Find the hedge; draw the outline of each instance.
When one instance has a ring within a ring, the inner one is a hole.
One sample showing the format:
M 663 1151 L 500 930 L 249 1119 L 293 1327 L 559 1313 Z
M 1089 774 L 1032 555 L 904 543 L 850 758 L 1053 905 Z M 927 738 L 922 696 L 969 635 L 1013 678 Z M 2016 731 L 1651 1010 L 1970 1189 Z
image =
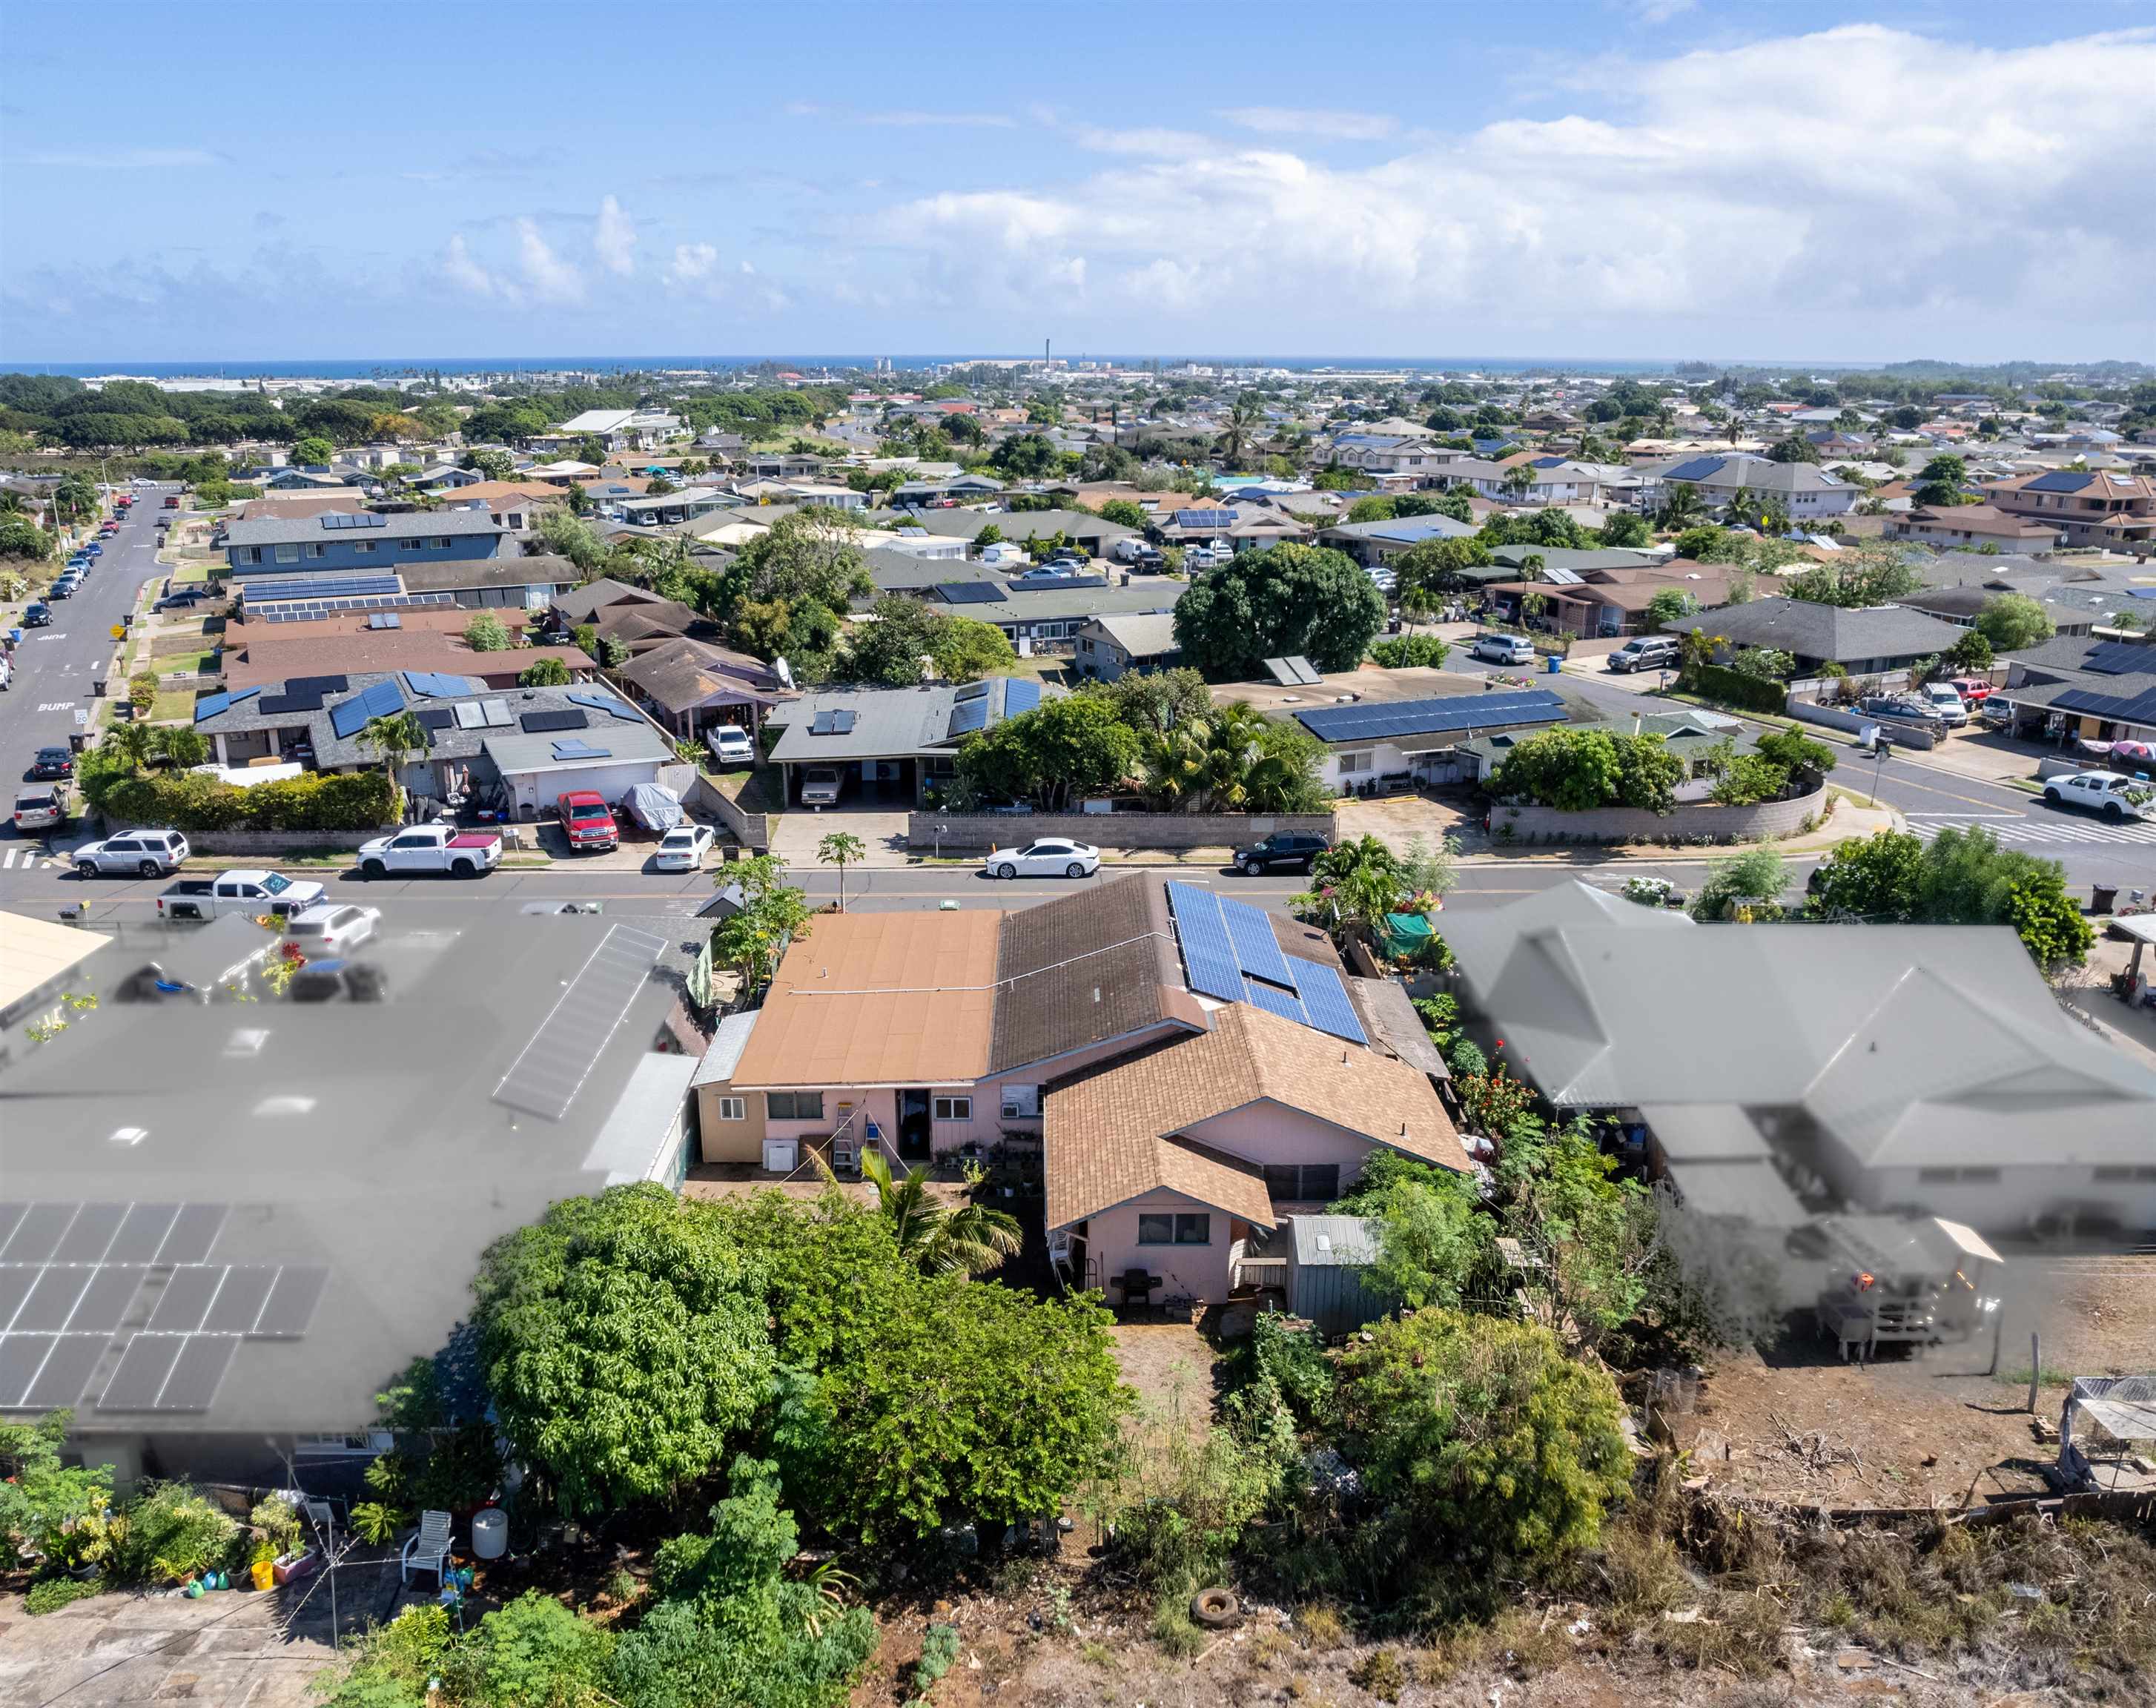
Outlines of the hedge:
M 121 823 L 167 826 L 183 831 L 267 831 L 345 832 L 394 827 L 398 821 L 397 792 L 387 776 L 377 771 L 346 774 L 313 773 L 241 788 L 198 772 L 160 773 L 119 781 L 105 792 L 100 808 L 108 818 Z
M 1786 714 L 1787 690 L 1784 685 L 1718 665 L 1701 663 L 1686 668 L 1681 679 L 1684 685 L 1703 696 L 1743 709 L 1777 715 Z

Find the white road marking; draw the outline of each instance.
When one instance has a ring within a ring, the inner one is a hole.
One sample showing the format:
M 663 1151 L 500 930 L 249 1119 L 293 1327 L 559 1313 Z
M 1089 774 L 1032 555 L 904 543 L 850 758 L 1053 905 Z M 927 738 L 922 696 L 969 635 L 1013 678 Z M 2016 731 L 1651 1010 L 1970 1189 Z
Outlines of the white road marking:
M 2099 844 L 2156 846 L 2156 823 L 2146 822 L 2113 824 L 2095 820 L 2079 820 L 2062 817 L 2020 818 L 1992 831 L 2001 844 L 2025 844 L 2035 845 Z M 1984 815 L 1910 815 L 1912 833 L 1926 838 L 1950 825 L 1992 827 Z M 1919 818 L 1937 821 L 1917 823 Z
M 73 709 L 76 703 L 73 701 L 65 702 L 45 702 L 39 705 L 37 710 L 41 714 L 58 712 Z

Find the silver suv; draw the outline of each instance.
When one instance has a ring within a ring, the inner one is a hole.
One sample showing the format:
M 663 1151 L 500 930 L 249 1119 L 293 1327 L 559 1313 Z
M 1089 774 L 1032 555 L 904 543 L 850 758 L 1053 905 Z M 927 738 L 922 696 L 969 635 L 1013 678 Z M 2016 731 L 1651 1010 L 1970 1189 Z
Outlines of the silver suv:
M 146 878 L 167 875 L 178 869 L 192 852 L 184 834 L 172 829 L 141 829 L 121 833 L 77 848 L 73 856 L 78 876 L 88 879 L 104 875 L 136 875 Z
M 1606 667 L 1612 672 L 1625 673 L 1675 666 L 1681 661 L 1681 648 L 1677 641 L 1667 637 L 1635 637 L 1627 640 L 1609 655 Z

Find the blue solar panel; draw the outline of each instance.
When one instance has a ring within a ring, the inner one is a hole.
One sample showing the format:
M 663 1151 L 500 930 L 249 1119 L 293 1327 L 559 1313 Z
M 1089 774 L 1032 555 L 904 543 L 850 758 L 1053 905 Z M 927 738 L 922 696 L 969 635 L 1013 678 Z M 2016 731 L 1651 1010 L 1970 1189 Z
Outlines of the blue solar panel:
M 1337 972 L 1328 965 L 1305 961 L 1296 962 L 1297 987 L 1308 1013 L 1308 1023 L 1320 1030 L 1356 1044 L 1368 1045 L 1367 1036 Z
M 2105 695 L 2077 688 L 2058 695 L 2052 704 L 2057 710 L 2077 711 L 2102 719 L 2140 726 L 2156 724 L 2156 686 L 2135 695 Z
M 946 603 L 954 604 L 997 603 L 1004 598 L 1004 592 L 994 583 L 982 581 L 938 582 L 931 589 Z
M 258 695 L 262 691 L 259 686 L 234 692 L 213 694 L 198 701 L 194 709 L 194 720 L 200 721 L 224 711 L 233 705 Z
M 2059 470 L 2046 474 L 2030 482 L 2022 490 L 2051 492 L 2073 492 L 2081 490 L 2093 482 L 2097 477 L 2093 473 L 2080 470 Z
M 1237 519 L 1234 510 L 1217 509 L 1179 510 L 1173 513 L 1174 525 L 1184 528 L 1203 530 L 1214 529 L 1225 530 L 1232 526 Z
M 1719 456 L 1707 456 L 1691 459 L 1666 471 L 1662 479 L 1690 481 L 1696 481 L 1710 478 L 1720 471 L 1727 459 Z
M 1246 902 L 1221 898 L 1218 904 L 1241 972 L 1292 990 L 1296 984 L 1286 958 L 1281 950 L 1267 916 L 1262 910 Z
M 2156 674 L 2156 649 L 2142 644 L 2111 642 L 2096 645 L 2083 657 L 2082 668 L 2102 674 L 2139 675 Z
M 243 580 L 242 592 L 249 601 L 305 600 L 342 596 L 395 595 L 402 591 L 400 578 L 393 575 L 289 577 L 249 579 L 244 568 L 234 572 Z
M 338 738 L 350 738 L 374 717 L 393 716 L 405 708 L 406 700 L 395 682 L 384 680 L 331 709 L 332 731 Z
M 980 731 L 986 727 L 989 705 L 984 697 L 968 700 L 963 700 L 954 705 L 948 722 L 947 739 Z
M 602 693 L 572 691 L 565 697 L 572 703 L 603 711 L 616 718 L 633 721 L 641 721 L 634 710 L 619 700 Z
M 1219 898 L 1207 890 L 1183 883 L 1169 883 L 1167 888 L 1191 987 L 1220 1001 L 1242 1000 L 1245 987 L 1221 913 Z
M 1308 1026 L 1311 1023 L 1302 1003 L 1291 992 L 1267 985 L 1246 982 L 1245 990 L 1247 1000 L 1253 1005 L 1301 1025 Z
M 1004 697 L 1004 714 L 1007 717 L 1018 716 L 1038 708 L 1042 700 L 1041 686 L 1038 681 L 1030 679 L 1007 678 Z
M 1312 734 L 1327 742 L 1367 741 L 1476 729 L 1497 729 L 1543 722 L 1562 722 L 1566 717 L 1564 702 L 1547 689 L 1457 695 L 1409 702 L 1317 708 L 1297 712 L 1297 718 Z

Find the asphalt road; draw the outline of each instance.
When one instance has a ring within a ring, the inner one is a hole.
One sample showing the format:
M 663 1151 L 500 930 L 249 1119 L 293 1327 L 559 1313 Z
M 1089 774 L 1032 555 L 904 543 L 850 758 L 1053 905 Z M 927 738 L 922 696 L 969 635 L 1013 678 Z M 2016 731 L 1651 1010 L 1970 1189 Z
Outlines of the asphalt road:
M 167 572 L 156 558 L 156 517 L 165 489 L 141 487 L 134 510 L 121 521 L 118 534 L 103 541 L 104 551 L 80 589 L 69 599 L 50 602 L 54 620 L 50 627 L 26 630 L 14 653 L 15 672 L 11 690 L 0 699 L 0 766 L 9 778 L 26 781 L 35 750 L 44 745 L 65 745 L 69 736 L 91 728 L 97 711 L 91 685 L 115 654 L 110 629 L 131 611 L 142 583 Z M 15 837 L 11 822 L 0 830 L 0 851 Z M 108 693 L 124 694 L 125 682 L 110 682 Z

